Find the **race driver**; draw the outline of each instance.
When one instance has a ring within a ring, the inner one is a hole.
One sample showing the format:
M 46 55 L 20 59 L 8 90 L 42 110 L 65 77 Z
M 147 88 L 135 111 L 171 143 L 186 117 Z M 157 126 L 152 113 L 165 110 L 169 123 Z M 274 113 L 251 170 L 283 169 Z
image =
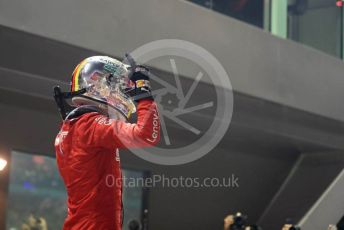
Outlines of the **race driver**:
M 72 103 L 76 108 L 69 113 L 64 120 L 61 129 L 56 138 L 55 145 L 57 164 L 68 194 L 68 213 L 63 228 L 65 230 L 93 229 L 102 230 L 122 230 L 122 183 L 120 163 L 118 148 L 139 148 L 152 146 L 158 143 L 160 136 L 160 125 L 157 107 L 152 97 L 151 92 L 148 69 L 144 66 L 128 65 L 110 57 L 102 56 L 95 56 L 83 60 L 75 69 L 72 76 L 71 93 Z M 137 113 L 137 122 L 133 124 L 128 122 L 129 116 L 136 111 Z M 135 106 L 133 102 L 137 102 L 137 111 Z

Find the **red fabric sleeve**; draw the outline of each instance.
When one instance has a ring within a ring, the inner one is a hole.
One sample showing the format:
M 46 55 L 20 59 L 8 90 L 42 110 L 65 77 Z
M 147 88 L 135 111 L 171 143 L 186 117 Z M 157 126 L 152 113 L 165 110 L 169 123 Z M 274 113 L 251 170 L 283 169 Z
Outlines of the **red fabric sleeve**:
M 142 100 L 138 102 L 137 113 L 137 123 L 132 124 L 117 120 L 108 118 L 108 117 L 101 115 L 92 116 L 93 121 L 91 127 L 91 138 L 88 140 L 92 141 L 92 145 L 102 147 L 114 149 L 115 148 L 132 148 L 154 146 L 160 141 L 160 121 L 156 103 L 152 100 Z

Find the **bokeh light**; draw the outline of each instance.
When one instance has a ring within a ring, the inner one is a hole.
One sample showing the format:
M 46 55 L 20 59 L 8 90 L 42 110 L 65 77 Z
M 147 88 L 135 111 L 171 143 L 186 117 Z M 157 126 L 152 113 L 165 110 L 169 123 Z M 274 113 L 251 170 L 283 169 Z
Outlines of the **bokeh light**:
M 0 171 L 4 170 L 4 168 L 5 168 L 7 164 L 7 160 L 3 159 L 0 158 Z

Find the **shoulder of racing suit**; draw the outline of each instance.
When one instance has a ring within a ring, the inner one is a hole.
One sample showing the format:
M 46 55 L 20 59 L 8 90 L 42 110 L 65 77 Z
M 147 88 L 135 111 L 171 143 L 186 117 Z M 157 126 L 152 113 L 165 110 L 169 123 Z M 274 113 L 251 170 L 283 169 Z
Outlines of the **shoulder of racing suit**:
M 67 116 L 65 120 L 71 120 L 79 117 L 87 113 L 96 112 L 102 114 L 101 110 L 95 106 L 85 105 L 86 106 L 81 106 L 76 108 L 70 112 Z

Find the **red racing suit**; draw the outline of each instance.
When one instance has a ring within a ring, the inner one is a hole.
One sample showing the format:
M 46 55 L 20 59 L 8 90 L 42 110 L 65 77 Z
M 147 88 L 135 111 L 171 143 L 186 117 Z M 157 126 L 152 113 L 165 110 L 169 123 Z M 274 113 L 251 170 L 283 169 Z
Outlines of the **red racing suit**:
M 133 124 L 111 119 L 97 112 L 91 112 L 85 113 L 78 117 L 64 121 L 55 141 L 55 148 L 58 168 L 65 184 L 68 196 L 68 214 L 65 221 L 63 230 L 88 230 L 92 229 L 103 230 L 120 230 L 122 222 L 122 181 L 118 148 L 125 148 L 145 147 L 157 144 L 160 138 L 160 123 L 156 104 L 150 99 L 145 99 L 138 102 L 137 113 L 137 123 Z

